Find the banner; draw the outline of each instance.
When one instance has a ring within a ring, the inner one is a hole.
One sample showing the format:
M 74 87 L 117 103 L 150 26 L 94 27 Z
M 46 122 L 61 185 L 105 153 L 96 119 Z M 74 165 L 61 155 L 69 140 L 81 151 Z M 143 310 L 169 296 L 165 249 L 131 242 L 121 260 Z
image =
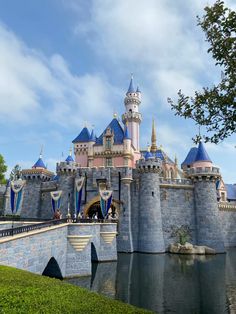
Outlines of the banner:
M 21 204 L 22 198 L 23 188 L 25 184 L 25 181 L 23 180 L 19 180 L 15 181 L 12 181 L 10 184 L 10 198 L 11 208 L 12 214 L 17 212 L 19 209 Z
M 99 190 L 100 196 L 100 201 L 101 211 L 104 219 L 107 215 L 112 202 L 112 190 Z
M 60 209 L 61 203 L 61 199 L 62 191 L 60 190 L 61 191 L 56 191 L 50 192 L 51 196 L 52 204 L 52 209 L 55 214 L 56 209 Z
M 79 214 L 81 206 L 82 192 L 82 190 L 85 178 L 84 177 L 80 177 L 80 178 L 75 179 L 75 198 L 74 196 L 75 202 L 75 209 L 77 214 Z

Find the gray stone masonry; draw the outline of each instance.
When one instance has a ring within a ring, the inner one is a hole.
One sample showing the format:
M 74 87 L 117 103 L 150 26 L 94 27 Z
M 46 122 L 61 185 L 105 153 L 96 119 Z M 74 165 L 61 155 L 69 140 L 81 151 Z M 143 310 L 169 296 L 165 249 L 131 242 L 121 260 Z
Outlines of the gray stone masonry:
M 124 177 L 120 180 L 122 180 L 121 189 L 121 198 L 123 202 L 123 204 L 120 210 L 119 223 L 119 229 L 118 244 L 117 242 L 119 252 L 133 252 L 133 243 L 131 225 L 131 219 L 132 221 L 131 212 L 131 190 L 130 186 L 131 182 L 131 178 L 126 178 Z
M 191 239 L 189 239 L 190 242 L 196 244 L 196 224 L 195 213 L 194 200 L 193 185 L 188 187 L 182 187 L 175 185 L 170 186 L 166 185 L 161 187 L 161 208 L 162 214 L 163 232 L 166 251 L 170 244 L 179 241 L 179 239 L 173 237 L 173 233 L 174 229 L 181 227 L 182 225 L 186 225 L 190 228 L 191 232 Z
M 138 250 L 139 252 L 156 253 L 165 252 L 165 248 L 163 236 L 162 223 L 162 219 L 160 199 L 160 195 L 159 174 L 153 170 L 148 170 L 148 167 L 140 176 L 139 209 L 139 234 L 138 243 L 139 245 Z
M 198 180 L 194 183 L 195 201 L 195 207 L 197 230 L 197 245 L 205 245 L 213 248 L 219 253 L 225 252 L 223 232 L 222 232 L 218 206 L 217 200 L 216 189 L 214 180 L 209 180 L 203 177 L 203 179 Z
M 98 258 L 98 261 L 110 261 L 117 260 L 116 235 L 116 224 L 111 223 L 107 224 L 67 224 L 27 233 L 18 235 L 13 237 L 8 237 L 0 239 L 0 265 L 6 265 L 30 271 L 38 274 L 42 274 L 50 259 L 54 257 L 58 264 L 63 277 L 67 277 L 87 275 L 91 275 L 91 242 L 95 246 Z M 71 244 L 70 239 L 71 235 L 80 239 L 87 236 L 90 236 L 82 249 L 77 249 L 75 245 Z M 110 233 L 115 235 L 108 242 L 105 236 Z
M 20 214 L 22 218 L 37 218 L 40 216 L 41 204 L 41 179 L 36 178 L 26 181 L 26 184 L 23 189 L 23 197 Z

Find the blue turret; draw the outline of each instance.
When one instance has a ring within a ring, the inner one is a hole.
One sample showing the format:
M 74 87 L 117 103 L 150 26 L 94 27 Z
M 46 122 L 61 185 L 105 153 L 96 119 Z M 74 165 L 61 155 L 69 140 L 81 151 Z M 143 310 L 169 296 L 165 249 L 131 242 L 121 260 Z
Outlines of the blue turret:
M 133 76 L 131 76 L 131 78 L 129 86 L 127 93 L 127 94 L 130 93 L 135 93 L 135 90 L 133 82 Z
M 65 161 L 68 162 L 74 162 L 74 159 L 72 157 L 72 149 L 70 148 L 69 154 Z
M 92 131 L 90 135 L 89 141 L 92 142 L 96 142 L 96 138 L 93 128 Z
M 40 156 L 36 163 L 31 167 L 34 168 L 42 168 L 46 169 L 46 167 L 42 159 L 42 155 L 40 153 Z
M 124 139 L 131 139 L 130 135 L 129 134 L 128 126 L 126 125 L 125 124 L 124 135 Z
M 88 142 L 89 142 L 90 136 L 90 135 L 89 131 L 87 127 L 84 127 L 80 133 L 72 142 L 73 143 Z
M 200 142 L 197 150 L 196 156 L 194 162 L 203 161 L 212 162 L 209 156 L 206 151 L 204 146 L 202 142 Z

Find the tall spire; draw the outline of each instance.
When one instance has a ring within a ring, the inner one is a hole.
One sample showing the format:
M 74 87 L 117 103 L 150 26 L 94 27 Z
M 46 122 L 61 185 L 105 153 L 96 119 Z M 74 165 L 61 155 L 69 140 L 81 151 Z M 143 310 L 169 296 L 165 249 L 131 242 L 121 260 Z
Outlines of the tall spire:
M 127 93 L 135 93 L 135 90 L 133 82 L 133 74 L 131 74 L 131 78 L 129 86 Z
M 152 124 L 152 129 L 151 144 L 151 152 L 155 152 L 157 151 L 156 138 L 156 131 L 154 118 L 153 117 Z

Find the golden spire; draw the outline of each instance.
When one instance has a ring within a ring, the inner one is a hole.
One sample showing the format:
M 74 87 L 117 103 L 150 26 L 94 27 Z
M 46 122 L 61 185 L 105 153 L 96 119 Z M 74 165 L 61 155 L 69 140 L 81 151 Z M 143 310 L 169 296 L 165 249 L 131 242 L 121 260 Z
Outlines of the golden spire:
M 156 133 L 155 122 L 153 118 L 152 123 L 152 129 L 151 144 L 151 152 L 155 152 L 157 151 L 156 138 Z

